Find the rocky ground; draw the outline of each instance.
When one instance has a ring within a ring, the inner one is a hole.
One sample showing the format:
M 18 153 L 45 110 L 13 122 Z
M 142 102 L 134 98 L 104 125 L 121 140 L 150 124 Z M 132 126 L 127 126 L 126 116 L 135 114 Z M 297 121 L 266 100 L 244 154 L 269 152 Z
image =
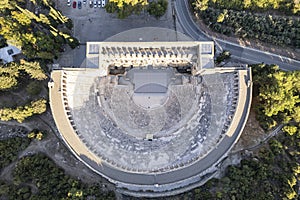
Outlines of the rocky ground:
M 256 115 L 253 109 L 250 112 L 246 125 L 240 138 L 236 145 L 234 147 L 232 151 L 235 152 L 250 148 L 255 145 L 260 143 L 263 139 L 264 140 L 267 134 L 265 132 L 259 125 L 258 121 L 256 119 Z

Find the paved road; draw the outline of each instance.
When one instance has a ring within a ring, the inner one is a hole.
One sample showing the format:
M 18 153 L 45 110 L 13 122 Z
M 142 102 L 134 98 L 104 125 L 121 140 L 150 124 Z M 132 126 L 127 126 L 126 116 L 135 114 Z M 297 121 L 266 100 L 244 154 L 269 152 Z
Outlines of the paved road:
M 191 37 L 196 40 L 214 40 L 217 45 L 217 50 L 225 49 L 231 52 L 232 57 L 246 63 L 251 64 L 259 63 L 274 64 L 278 65 L 281 69 L 286 70 L 300 70 L 300 61 L 299 61 L 282 56 L 246 47 L 241 46 L 237 44 L 231 43 L 220 39 L 212 38 L 201 31 L 193 20 L 189 11 L 188 6 L 187 0 L 175 0 L 175 5 L 176 15 L 185 33 Z

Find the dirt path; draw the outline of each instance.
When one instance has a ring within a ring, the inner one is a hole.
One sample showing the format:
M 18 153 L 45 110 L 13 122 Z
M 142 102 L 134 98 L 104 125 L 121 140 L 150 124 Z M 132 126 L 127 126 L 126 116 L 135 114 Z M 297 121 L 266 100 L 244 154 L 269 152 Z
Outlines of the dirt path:
M 33 129 L 31 127 L 29 124 L 25 123 L 23 123 L 21 124 L 15 121 L 11 121 L 5 122 L 0 120 L 0 139 L 4 139 L 13 137 L 18 136 L 23 136 Z

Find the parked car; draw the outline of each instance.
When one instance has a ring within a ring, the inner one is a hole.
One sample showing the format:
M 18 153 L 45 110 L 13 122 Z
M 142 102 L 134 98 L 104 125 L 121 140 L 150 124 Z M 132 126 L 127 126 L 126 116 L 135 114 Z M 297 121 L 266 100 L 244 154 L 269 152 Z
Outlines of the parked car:
M 93 6 L 93 2 L 94 1 L 90 0 L 89 3 L 90 8 L 94 7 Z
M 81 9 L 82 8 L 82 4 L 81 1 L 78 1 L 78 9 Z
M 71 0 L 67 0 L 67 6 L 69 6 L 70 8 L 71 4 Z
M 76 1 L 73 1 L 73 8 L 76 8 Z
M 102 8 L 104 8 L 106 4 L 105 0 L 102 0 Z
M 95 0 L 94 2 L 94 8 L 98 7 L 97 6 L 97 2 Z
M 86 0 L 83 0 L 83 4 L 86 5 Z
M 98 3 L 97 4 L 100 9 L 101 7 L 101 2 L 102 1 L 98 0 Z

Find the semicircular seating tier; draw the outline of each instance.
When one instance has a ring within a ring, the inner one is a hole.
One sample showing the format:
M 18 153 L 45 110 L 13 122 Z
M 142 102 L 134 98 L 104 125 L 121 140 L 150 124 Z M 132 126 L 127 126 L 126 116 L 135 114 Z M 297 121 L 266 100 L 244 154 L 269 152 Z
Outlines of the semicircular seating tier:
M 166 171 L 186 166 L 200 159 L 204 156 L 220 142 L 225 135 L 235 112 L 238 96 L 238 71 L 231 73 L 218 73 L 192 77 L 180 75 L 174 78 L 168 89 L 168 98 L 164 105 L 156 109 L 146 110 L 135 104 L 132 99 L 133 92 L 133 85 L 129 81 L 119 80 L 125 78 L 120 76 L 97 77 L 97 70 L 76 71 L 72 70 L 64 70 L 62 77 L 63 99 L 65 110 L 77 135 L 88 149 L 110 165 L 125 170 L 143 172 Z M 145 137 L 153 134 L 153 139 L 149 140 Z M 122 85 L 117 83 L 122 81 Z

